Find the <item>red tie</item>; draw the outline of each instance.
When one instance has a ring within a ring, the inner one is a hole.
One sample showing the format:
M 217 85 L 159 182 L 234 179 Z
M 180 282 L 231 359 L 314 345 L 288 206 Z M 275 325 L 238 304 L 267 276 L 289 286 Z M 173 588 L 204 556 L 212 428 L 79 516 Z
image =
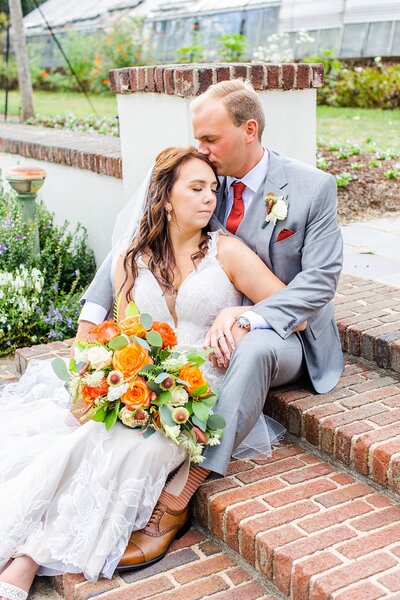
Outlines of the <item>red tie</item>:
M 230 213 L 226 222 L 226 229 L 233 234 L 235 234 L 243 218 L 244 214 L 244 204 L 242 194 L 246 187 L 245 183 L 239 182 L 235 182 L 232 184 L 233 190 L 233 204 Z

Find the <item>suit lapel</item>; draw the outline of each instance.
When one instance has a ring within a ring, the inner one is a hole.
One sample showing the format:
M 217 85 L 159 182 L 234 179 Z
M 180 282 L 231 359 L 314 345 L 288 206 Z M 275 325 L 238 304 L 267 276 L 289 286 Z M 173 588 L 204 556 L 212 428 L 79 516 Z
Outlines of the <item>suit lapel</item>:
M 226 177 L 222 177 L 224 178 L 220 178 L 220 185 L 218 189 L 217 204 L 214 212 L 214 216 L 221 222 L 219 223 L 225 223 L 226 201 L 227 203 Z
M 284 172 L 282 159 L 280 155 L 270 150 L 269 155 L 268 171 L 265 178 L 250 205 L 243 220 L 238 229 L 237 233 L 264 261 L 272 271 L 272 266 L 270 254 L 270 244 L 274 228 L 270 222 L 264 229 L 262 226 L 266 216 L 265 196 L 268 192 L 272 192 L 277 196 L 282 196 L 286 199 L 284 188 L 287 186 L 287 180 Z

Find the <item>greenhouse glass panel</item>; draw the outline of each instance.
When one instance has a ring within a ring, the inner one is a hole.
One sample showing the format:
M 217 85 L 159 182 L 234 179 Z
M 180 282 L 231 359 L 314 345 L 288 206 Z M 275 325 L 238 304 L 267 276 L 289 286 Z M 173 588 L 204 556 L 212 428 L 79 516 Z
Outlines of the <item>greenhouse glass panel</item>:
M 297 32 L 295 40 L 295 47 L 292 46 L 294 53 L 295 58 L 299 59 L 316 54 L 318 46 L 319 32 L 318 30 L 309 30 L 311 31 Z M 303 41 L 303 33 L 307 36 L 307 41 Z
M 263 10 L 263 18 L 262 25 L 259 42 L 258 41 L 259 45 L 265 45 L 267 38 L 274 33 L 276 33 L 278 28 L 279 7 L 271 7 Z
M 400 21 L 396 22 L 395 27 L 393 43 L 391 51 L 391 55 L 398 56 L 400 56 Z
M 390 54 L 390 37 L 392 25 L 392 22 L 381 22 L 377 23 L 370 23 L 369 28 L 365 52 L 365 55 L 373 57 L 378 56 L 386 56 Z
M 341 56 L 346 57 L 356 57 L 363 56 L 363 51 L 365 38 L 367 33 L 368 25 L 367 23 L 363 23 L 359 24 L 348 24 L 344 26 L 344 32 L 341 51 Z
M 244 34 L 247 40 L 246 56 L 251 57 L 254 51 L 260 44 L 260 35 L 262 23 L 262 10 L 252 10 L 250 11 L 246 11 L 244 14 L 245 21 Z
M 319 40 L 318 45 L 318 51 L 326 50 L 326 49 L 334 51 L 334 54 L 337 55 L 339 50 L 340 44 L 340 36 L 341 32 L 340 28 L 334 28 L 330 29 L 324 29 L 320 30 Z
M 155 57 L 156 56 L 158 61 L 166 60 L 165 59 L 166 31 L 167 29 L 167 21 L 157 21 L 153 22 L 153 34 L 151 37 L 151 50 Z
M 194 43 L 193 36 L 193 20 L 188 18 L 184 19 L 174 20 L 169 20 L 166 33 L 165 58 L 169 61 L 173 61 L 177 59 L 177 54 L 176 52 L 178 48 L 190 45 Z

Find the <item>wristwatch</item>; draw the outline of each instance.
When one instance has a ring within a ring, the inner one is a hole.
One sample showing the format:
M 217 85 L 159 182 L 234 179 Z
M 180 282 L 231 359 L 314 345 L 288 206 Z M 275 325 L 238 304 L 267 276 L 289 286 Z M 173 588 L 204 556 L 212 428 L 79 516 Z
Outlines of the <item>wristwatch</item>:
M 243 316 L 239 316 L 237 320 L 237 323 L 238 327 L 239 327 L 246 330 L 246 332 L 250 332 L 251 330 L 251 324 L 248 318 L 247 318 Z

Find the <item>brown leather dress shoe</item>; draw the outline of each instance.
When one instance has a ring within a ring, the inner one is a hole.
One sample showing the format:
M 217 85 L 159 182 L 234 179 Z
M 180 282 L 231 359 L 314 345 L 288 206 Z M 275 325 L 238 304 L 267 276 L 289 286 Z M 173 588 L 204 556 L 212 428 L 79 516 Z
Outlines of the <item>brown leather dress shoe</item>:
M 135 570 L 149 566 L 162 559 L 165 555 L 170 545 L 175 538 L 179 539 L 188 529 L 190 525 L 190 510 L 189 505 L 180 511 L 172 510 L 162 503 L 158 502 L 155 507 L 149 521 L 144 529 L 132 533 L 126 549 L 115 571 L 124 571 Z

